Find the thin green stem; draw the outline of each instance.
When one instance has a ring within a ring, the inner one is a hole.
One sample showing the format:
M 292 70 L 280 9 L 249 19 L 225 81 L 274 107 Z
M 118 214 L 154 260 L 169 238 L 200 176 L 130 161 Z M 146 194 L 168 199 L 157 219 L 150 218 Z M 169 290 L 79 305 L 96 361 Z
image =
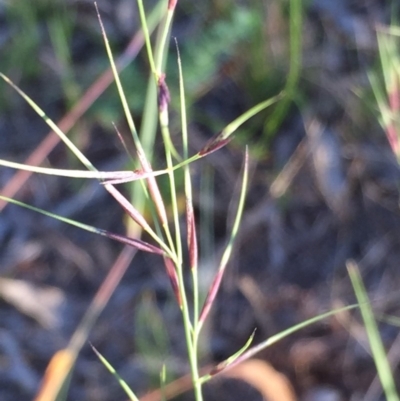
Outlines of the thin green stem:
M 183 156 L 183 160 L 189 160 L 189 145 L 188 141 L 187 118 L 186 109 L 185 92 L 182 67 L 181 59 L 177 41 L 176 40 L 177 55 L 177 59 L 179 75 L 180 102 L 182 134 Z M 192 274 L 193 294 L 193 321 L 194 329 L 193 333 L 194 337 L 194 347 L 197 356 L 198 348 L 198 331 L 197 329 L 199 313 L 199 290 L 197 261 L 198 255 L 196 254 L 196 261 L 194 266 L 190 266 Z M 189 165 L 187 163 L 184 167 L 184 177 L 186 202 L 188 204 L 186 213 L 193 213 L 193 210 L 188 211 L 188 208 L 193 208 L 191 178 Z M 194 218 L 194 216 L 187 216 L 190 218 Z M 193 253 L 193 249 L 188 251 Z M 187 230 L 191 229 L 188 225 Z M 196 252 L 197 254 L 197 245 L 196 247 Z M 187 245 L 191 247 L 191 244 Z
M 142 28 L 143 30 L 148 57 L 150 65 L 152 72 L 156 75 L 157 73 L 152 50 L 149 31 L 147 24 L 143 2 L 142 0 L 137 0 L 139 12 Z
M 179 284 L 179 289 L 182 301 L 181 311 L 183 320 L 186 343 L 187 348 L 192 380 L 194 390 L 195 400 L 198 401 L 203 401 L 202 390 L 202 384 L 200 380 L 200 376 L 197 361 L 197 356 L 198 334 L 194 329 L 191 321 L 189 308 L 187 300 L 187 296 L 184 282 L 182 265 L 177 266 L 177 272 Z
M 180 225 L 179 218 L 179 211 L 177 197 L 177 190 L 174 172 L 174 168 L 171 153 L 167 144 L 166 138 L 170 137 L 169 136 L 169 129 L 168 125 L 162 125 L 161 128 L 163 137 L 163 141 L 165 146 L 165 153 L 166 157 L 169 180 L 170 184 L 171 200 L 174 221 L 175 231 L 175 244 L 177 255 L 177 259 L 182 262 L 182 246 Z
M 287 113 L 291 103 L 296 97 L 296 90 L 300 75 L 302 62 L 302 19 L 302 0 L 290 0 L 290 16 L 289 20 L 290 24 L 289 31 L 290 29 L 289 60 L 289 71 L 287 80 L 285 86 L 284 91 L 286 95 L 285 99 L 277 106 L 273 114 L 268 121 L 266 125 L 267 133 L 268 136 L 274 134 L 281 124 L 284 118 Z
M 158 74 L 157 79 L 162 73 L 162 67 L 163 63 L 164 55 L 166 48 L 167 39 L 169 38 L 170 30 L 174 13 L 174 9 L 168 9 L 166 17 L 163 25 L 160 43 L 160 50 L 156 55 L 155 59 L 155 63 L 156 73 Z

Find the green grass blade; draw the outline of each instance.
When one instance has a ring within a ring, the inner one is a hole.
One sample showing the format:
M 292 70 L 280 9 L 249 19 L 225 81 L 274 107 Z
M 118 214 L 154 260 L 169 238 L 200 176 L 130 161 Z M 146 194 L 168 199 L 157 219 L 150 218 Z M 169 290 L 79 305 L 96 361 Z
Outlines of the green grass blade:
M 36 212 L 79 228 L 89 232 L 104 236 L 108 238 L 116 240 L 123 243 L 134 247 L 147 252 L 163 255 L 165 253 L 162 249 L 155 246 L 147 243 L 143 241 L 117 234 L 111 233 L 106 230 L 98 228 L 61 216 L 55 214 L 47 211 L 10 198 L 6 197 L 0 195 L 0 199 Z M 168 254 L 169 250 L 164 249 Z M 160 245 L 163 246 L 162 242 Z
M 288 112 L 291 102 L 295 99 L 296 95 L 297 84 L 299 79 L 302 63 L 301 57 L 302 55 L 302 29 L 303 25 L 302 20 L 302 9 L 303 7 L 302 0 L 290 0 L 290 13 L 289 17 L 290 31 L 290 52 L 289 57 L 290 61 L 288 77 L 284 89 L 286 96 L 278 105 L 270 117 L 266 125 L 267 135 L 269 136 L 276 132 Z
M 210 153 L 211 153 L 225 145 L 226 145 L 231 138 L 232 134 L 243 124 L 252 117 L 273 104 L 283 98 L 283 91 L 281 93 L 273 97 L 254 106 L 226 126 L 221 132 L 216 135 L 198 152 L 197 156 L 202 157 Z
M 231 365 L 236 364 L 235 362 L 247 351 L 253 341 L 255 333 L 255 329 L 242 348 L 240 349 L 234 354 L 213 368 L 211 372 L 207 375 L 202 377 L 201 380 L 203 383 L 209 380 L 209 378 L 225 370 Z
M 271 337 L 257 345 L 251 348 L 240 356 L 235 362 L 229 365 L 229 368 L 234 366 L 245 360 L 249 359 L 255 355 L 259 352 L 272 345 L 295 332 L 324 319 L 335 315 L 358 307 L 358 304 L 355 304 L 332 310 L 314 317 L 291 327 Z M 207 374 L 201 378 L 202 382 L 205 382 L 209 380 L 214 376 Z
M 138 6 L 141 23 L 142 28 L 144 35 L 147 52 L 151 70 L 155 75 L 156 73 L 156 68 L 152 49 L 151 44 L 149 31 L 143 4 L 143 0 L 138 0 L 137 2 Z
M 243 176 L 239 201 L 238 207 L 228 244 L 221 260 L 222 266 L 227 264 L 233 249 L 234 243 L 236 239 L 239 229 L 240 224 L 244 209 L 248 185 L 249 171 L 249 159 L 248 150 L 246 147 L 245 159 L 243 171 Z
M 114 77 L 118 92 L 122 105 L 124 113 L 128 123 L 129 128 L 133 137 L 134 142 L 138 153 L 143 154 L 143 152 L 134 121 L 133 120 L 129 107 L 122 84 L 120 80 L 119 75 L 114 59 L 108 39 L 105 30 L 98 8 L 96 3 L 95 3 L 97 14 L 103 37 L 106 50 Z
M 245 161 L 244 161 L 242 185 L 238 206 L 234 222 L 229 240 L 221 259 L 217 273 L 211 285 L 202 309 L 197 326 L 199 332 L 200 331 L 210 311 L 219 289 L 226 266 L 232 253 L 235 240 L 237 236 L 244 208 L 246 195 L 248 184 L 248 150 L 246 147 Z
M 362 281 L 357 265 L 353 262 L 348 262 L 347 267 L 353 288 L 358 302 L 360 306 L 361 313 L 367 333 L 372 354 L 385 395 L 388 401 L 399 401 L 400 399 L 397 391 L 392 372 L 379 331 L 366 290 Z
M 254 116 L 278 101 L 283 98 L 283 92 L 273 97 L 254 106 L 250 109 L 237 118 L 225 127 L 222 132 L 222 136 L 224 139 L 228 137 L 236 131 L 241 125 Z
M 95 353 L 100 360 L 109 371 L 116 379 L 121 387 L 125 392 L 131 401 L 139 401 L 138 397 L 135 395 L 128 385 L 125 380 L 121 378 L 121 377 L 113 367 L 97 350 L 92 344 L 91 346 L 92 348 Z
M 159 44 L 158 51 L 155 56 L 156 72 L 158 76 L 157 78 L 161 77 L 167 46 L 167 41 L 170 36 L 170 31 L 173 17 L 175 9 L 176 1 L 174 2 L 169 1 L 168 4 L 166 16 L 163 24 L 161 30 L 161 34 Z
M 0 77 L 12 87 L 32 108 L 47 124 L 60 138 L 68 147 L 73 153 L 82 163 L 89 170 L 93 171 L 97 171 L 95 167 L 92 164 L 84 155 L 73 143 L 59 128 L 45 113 L 31 98 L 16 85 L 6 76 L 2 73 L 0 73 Z

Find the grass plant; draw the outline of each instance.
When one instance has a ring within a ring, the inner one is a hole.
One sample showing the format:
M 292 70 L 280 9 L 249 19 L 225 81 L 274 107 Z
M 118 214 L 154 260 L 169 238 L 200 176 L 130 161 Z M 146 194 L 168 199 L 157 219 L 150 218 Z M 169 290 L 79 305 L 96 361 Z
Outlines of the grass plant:
M 166 15 L 162 27 L 156 54 L 153 56 L 143 5 L 139 0 L 138 5 L 140 10 L 150 65 L 158 94 L 158 114 L 165 147 L 167 169 L 153 172 L 143 147 L 133 120 L 104 29 L 99 15 L 100 24 L 102 28 L 105 44 L 122 104 L 136 148 L 136 152 L 140 165 L 140 172 L 126 172 L 100 173 L 93 165 L 36 103 L 3 74 L 0 76 L 17 91 L 60 138 L 87 169 L 87 173 L 81 171 L 63 172 L 29 166 L 24 166 L 4 161 L 2 165 L 42 173 L 87 178 L 98 178 L 104 186 L 117 200 L 140 229 L 145 231 L 158 244 L 154 246 L 137 239 L 111 233 L 53 215 L 53 217 L 93 232 L 113 238 L 142 250 L 150 250 L 163 255 L 166 271 L 170 279 L 172 288 L 182 315 L 195 395 L 197 400 L 202 400 L 201 385 L 197 360 L 198 340 L 202 326 L 209 312 L 219 287 L 235 238 L 244 204 L 244 198 L 247 186 L 248 166 L 248 157 L 245 158 L 243 185 L 239 204 L 239 208 L 230 240 L 221 262 L 219 270 L 201 312 L 198 293 L 197 260 L 197 240 L 192 199 L 189 163 L 203 157 L 227 144 L 231 136 L 241 124 L 277 100 L 273 99 L 261 103 L 231 123 L 194 156 L 188 158 L 188 146 L 183 81 L 180 63 L 178 63 L 180 74 L 180 83 L 184 162 L 173 166 L 173 157 L 177 155 L 171 145 L 168 123 L 168 113 L 169 93 L 162 70 L 165 50 L 176 2 L 168 1 Z M 185 168 L 185 187 L 189 261 L 193 279 L 193 303 L 188 301 L 189 294 L 185 288 L 183 250 L 180 232 L 179 213 L 177 205 L 175 177 L 174 171 L 179 168 Z M 153 203 L 156 214 L 154 223 L 155 231 L 139 211 L 112 184 L 145 179 L 148 187 L 143 187 L 147 201 Z M 154 176 L 168 174 L 171 190 L 171 200 L 173 207 L 173 219 L 175 238 L 173 238 L 167 217 L 165 204 Z M 48 215 L 49 213 L 30 206 L 24 205 L 32 210 Z M 22 203 L 15 200 L 7 199 L 8 201 L 22 206 Z M 154 111 L 154 103 L 147 103 L 147 107 Z M 192 303 L 194 307 L 192 322 L 190 307 Z

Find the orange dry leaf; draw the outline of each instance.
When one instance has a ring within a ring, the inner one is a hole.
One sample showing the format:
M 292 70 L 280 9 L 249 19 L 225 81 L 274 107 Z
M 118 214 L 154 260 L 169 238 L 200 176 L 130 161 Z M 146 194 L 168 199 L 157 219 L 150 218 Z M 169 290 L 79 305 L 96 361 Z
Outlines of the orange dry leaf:
M 243 362 L 228 370 L 223 374 L 226 377 L 243 380 L 256 389 L 262 394 L 264 398 L 270 401 L 296 401 L 297 399 L 291 386 L 287 378 L 282 374 L 277 371 L 270 365 L 264 361 L 256 359 L 252 359 Z
M 54 401 L 63 385 L 75 362 L 77 356 L 70 349 L 63 349 L 56 353 L 51 360 L 46 370 L 42 384 L 34 401 Z

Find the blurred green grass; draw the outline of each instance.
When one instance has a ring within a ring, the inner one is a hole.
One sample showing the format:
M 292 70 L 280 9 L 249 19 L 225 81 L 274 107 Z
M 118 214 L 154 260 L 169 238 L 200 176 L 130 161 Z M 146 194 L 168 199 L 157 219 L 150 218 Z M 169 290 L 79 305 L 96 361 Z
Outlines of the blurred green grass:
M 206 1 L 195 5 L 189 1 L 180 1 L 172 34 L 177 37 L 185 70 L 185 80 L 190 121 L 204 125 L 215 131 L 245 109 L 277 93 L 283 88 L 289 61 L 286 56 L 290 45 L 289 26 L 281 27 L 280 32 L 285 36 L 279 39 L 287 48 L 277 60 L 266 46 L 268 39 L 265 26 L 267 11 L 263 3 L 229 1 L 223 2 Z M 42 107 L 52 104 L 60 115 L 70 109 L 84 91 L 108 65 L 105 53 L 101 43 L 94 7 L 80 2 L 42 0 L 34 2 L 18 0 L 5 2 L 2 10 L 5 30 L 1 39 L 0 56 L 0 70 L 24 88 L 31 88 Z M 122 73 L 122 79 L 129 97 L 130 107 L 137 116 L 141 114 L 148 73 L 147 61 L 144 52 Z M 122 117 L 116 92 L 112 87 L 96 101 L 85 117 L 86 124 L 110 127 L 110 121 L 119 121 Z M 103 5 L 110 41 L 116 54 L 123 49 L 129 39 L 128 34 L 119 28 L 121 2 L 116 2 L 114 6 L 100 2 L 100 9 Z M 177 88 L 177 68 L 171 41 L 171 54 L 167 69 L 167 78 L 171 88 Z M 6 90 L 0 94 L 0 109 L 11 109 L 10 92 Z M 132 3 L 132 23 L 130 31 L 132 35 L 139 27 L 134 3 Z M 260 120 L 267 118 L 264 113 L 248 126 L 245 132 L 255 132 L 252 127 L 260 126 Z M 281 12 L 282 22 L 289 6 L 285 2 L 273 12 Z M 172 108 L 178 110 L 178 96 L 173 96 Z M 220 99 L 220 87 L 226 100 Z

